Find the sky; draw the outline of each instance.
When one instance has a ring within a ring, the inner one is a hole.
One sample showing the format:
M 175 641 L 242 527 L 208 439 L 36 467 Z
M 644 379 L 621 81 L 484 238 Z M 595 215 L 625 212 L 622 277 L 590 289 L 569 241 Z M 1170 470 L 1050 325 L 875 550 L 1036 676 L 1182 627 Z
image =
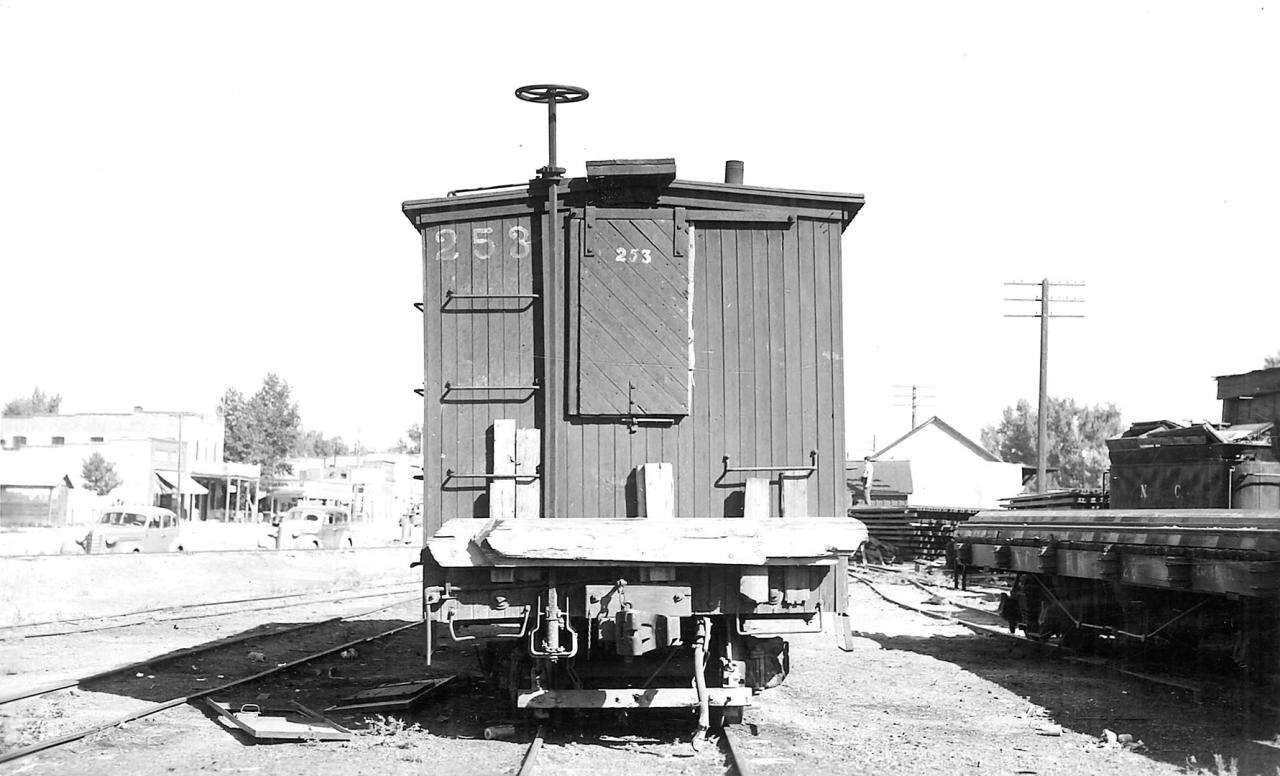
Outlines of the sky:
M 513 98 L 523 83 L 568 83 L 590 89 L 590 100 L 560 109 L 559 162 L 575 176 L 593 159 L 675 157 L 681 179 L 721 181 L 725 159 L 743 159 L 749 185 L 865 194 L 866 205 L 843 237 L 847 446 L 852 456 L 883 446 L 910 429 L 909 385 L 921 386 L 917 422 L 935 415 L 974 438 L 1020 398 L 1036 401 L 1039 371 L 1039 321 L 1005 315 L 1034 313 L 1036 289 L 1005 286 L 1009 281 L 1072 281 L 1053 295 L 1081 299 L 1052 310 L 1085 316 L 1050 321 L 1048 392 L 1089 404 L 1115 403 L 1126 420 L 1220 418 L 1212 376 L 1254 370 L 1280 348 L 1280 109 L 1280 22 L 1267 1 L 1224 2 L 637 4 L 368 2 L 77 2 L 0 0 L 0 400 L 26 395 L 36 386 L 64 396 L 62 411 L 212 410 L 229 386 L 250 394 L 270 371 L 289 382 L 306 427 L 375 449 L 392 444 L 421 416 L 421 326 L 411 303 L 421 294 L 420 242 L 399 204 L 455 189 L 527 181 L 546 160 L 545 109 Z

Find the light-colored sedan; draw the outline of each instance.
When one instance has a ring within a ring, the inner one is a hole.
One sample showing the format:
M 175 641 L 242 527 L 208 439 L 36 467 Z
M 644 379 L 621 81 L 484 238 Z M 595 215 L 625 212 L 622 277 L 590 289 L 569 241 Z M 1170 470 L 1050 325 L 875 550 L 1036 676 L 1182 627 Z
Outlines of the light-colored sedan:
M 277 549 L 345 549 L 353 546 L 349 512 L 341 507 L 322 505 L 300 505 L 289 510 L 280 521 L 273 535 Z
M 183 550 L 183 533 L 177 515 L 168 509 L 151 506 L 116 506 L 108 509 L 83 539 L 76 542 L 88 553 L 174 552 Z

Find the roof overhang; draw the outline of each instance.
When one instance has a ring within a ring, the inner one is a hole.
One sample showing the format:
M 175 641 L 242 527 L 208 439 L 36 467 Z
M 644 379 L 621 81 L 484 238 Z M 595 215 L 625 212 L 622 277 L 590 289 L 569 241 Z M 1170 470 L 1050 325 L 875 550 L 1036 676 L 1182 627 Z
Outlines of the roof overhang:
M 563 180 L 561 187 L 561 205 L 566 208 L 591 204 L 594 198 L 619 187 L 641 183 L 653 194 L 647 204 L 659 207 L 683 207 L 703 212 L 690 215 L 690 220 L 750 220 L 715 218 L 714 213 L 757 212 L 839 222 L 844 230 L 865 203 L 864 195 L 681 180 L 675 178 L 675 162 L 668 159 L 614 160 L 587 163 L 588 176 Z M 536 179 L 525 186 L 436 198 L 405 201 L 401 207 L 405 215 L 417 228 L 453 221 L 526 216 L 545 213 L 547 181 Z
M 164 493 L 171 493 L 175 491 L 175 485 L 180 479 L 175 471 L 157 470 L 155 473 Z M 208 490 L 185 473 L 181 476 L 181 493 L 191 495 L 208 495 Z

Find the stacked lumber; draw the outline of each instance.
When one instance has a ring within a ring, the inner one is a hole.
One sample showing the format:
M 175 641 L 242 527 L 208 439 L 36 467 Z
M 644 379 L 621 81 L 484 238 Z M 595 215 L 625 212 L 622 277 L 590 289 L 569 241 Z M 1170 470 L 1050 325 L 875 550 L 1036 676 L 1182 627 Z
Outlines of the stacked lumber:
M 852 508 L 849 513 L 865 524 L 870 536 L 893 547 L 898 560 L 928 559 L 941 558 L 947 556 L 956 525 L 969 519 L 977 510 L 912 507 L 884 508 Z
M 1016 496 L 1001 500 L 1007 509 L 1107 509 L 1109 505 L 1109 493 L 1101 490 L 1083 489 L 1074 489 Z

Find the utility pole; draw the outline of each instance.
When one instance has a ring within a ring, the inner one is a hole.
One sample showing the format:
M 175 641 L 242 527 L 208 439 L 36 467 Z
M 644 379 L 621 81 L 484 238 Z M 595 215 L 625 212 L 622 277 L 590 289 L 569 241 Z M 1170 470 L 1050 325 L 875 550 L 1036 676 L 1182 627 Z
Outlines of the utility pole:
M 1040 342 L 1039 388 L 1037 420 L 1037 493 L 1044 493 L 1047 489 L 1047 414 L 1048 404 L 1047 381 L 1048 351 L 1048 322 L 1051 317 L 1070 318 L 1083 318 L 1083 315 L 1069 314 L 1054 314 L 1050 312 L 1049 303 L 1081 303 L 1083 299 L 1073 298 L 1050 298 L 1051 288 L 1055 286 L 1083 287 L 1085 283 L 1076 281 L 1060 281 L 1050 282 L 1047 278 L 1037 282 L 1005 282 L 1006 286 L 1039 286 L 1039 296 L 1035 298 L 1006 298 L 1005 301 L 1026 302 L 1039 302 L 1040 306 L 1039 312 L 1034 314 L 1007 314 L 1003 317 L 1033 317 L 1041 319 Z
M 197 416 L 201 413 L 185 412 L 167 413 L 178 418 L 178 450 L 176 472 L 176 480 L 174 484 L 175 492 L 175 511 L 180 522 L 183 518 L 182 511 L 183 504 L 182 481 L 184 472 L 183 459 L 183 418 L 187 416 Z
M 921 402 L 930 402 L 937 396 L 927 392 L 934 390 L 934 386 L 924 386 L 913 384 L 911 385 L 895 385 L 894 388 L 904 392 L 900 394 L 895 394 L 895 399 L 909 402 L 911 413 L 911 422 L 910 429 L 916 428 L 917 422 L 917 408 Z M 894 406 L 909 406 L 901 403 L 895 403 Z M 905 394 L 909 389 L 909 397 Z

